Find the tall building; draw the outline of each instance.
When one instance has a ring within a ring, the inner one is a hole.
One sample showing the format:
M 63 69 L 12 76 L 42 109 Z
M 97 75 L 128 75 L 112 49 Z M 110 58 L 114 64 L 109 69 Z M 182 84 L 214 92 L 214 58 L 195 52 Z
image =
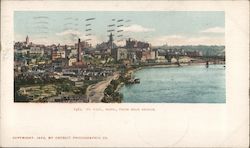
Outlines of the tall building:
M 102 53 L 106 52 L 110 52 L 112 48 L 113 49 L 118 47 L 117 46 L 114 42 L 114 38 L 112 37 L 115 36 L 111 33 L 110 32 L 109 39 L 107 42 L 102 42 L 104 43 L 98 44 L 96 45 L 96 49 L 101 51 Z
M 112 32 L 109 36 L 109 38 L 108 45 L 111 50 L 114 48 L 114 43 L 113 45 L 114 38 L 113 40 L 113 35 Z
M 111 50 L 111 56 L 116 60 L 114 61 L 124 60 L 128 58 L 128 52 L 126 48 L 114 48 L 112 49 Z
M 26 39 L 26 41 L 25 42 L 27 46 L 29 43 L 29 38 L 27 34 Z
M 65 56 L 66 60 L 67 59 L 69 54 L 68 50 L 67 49 L 67 45 L 64 46 Z
M 149 43 L 135 40 L 131 40 L 130 37 L 127 41 L 126 39 L 126 43 L 125 47 L 131 49 L 136 48 L 143 49 L 147 49 L 151 48 L 151 45 Z
M 77 54 L 77 62 L 82 62 L 81 50 L 80 43 L 81 42 L 79 37 L 78 41 Z

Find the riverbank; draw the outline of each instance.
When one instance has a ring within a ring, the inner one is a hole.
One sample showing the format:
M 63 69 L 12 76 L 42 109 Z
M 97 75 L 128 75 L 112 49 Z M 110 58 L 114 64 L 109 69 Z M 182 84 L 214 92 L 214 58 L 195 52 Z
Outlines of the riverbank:
M 204 65 L 207 63 L 205 62 L 196 62 L 192 63 L 180 63 L 179 65 L 177 64 L 166 64 L 154 65 L 150 65 L 142 66 L 142 68 L 163 68 L 174 67 L 189 66 L 200 65 Z
M 112 76 L 107 77 L 104 81 L 99 82 L 96 84 L 91 85 L 87 88 L 86 93 L 87 99 L 88 99 L 90 103 L 97 103 L 101 102 L 102 98 L 103 100 L 104 95 L 104 91 L 113 79 L 116 79 L 120 76 L 118 75 L 120 74 L 116 73 Z
M 202 65 L 206 65 L 206 64 L 205 60 L 204 62 L 200 62 L 186 63 L 180 63 L 179 65 L 177 64 L 167 64 L 151 65 L 144 65 L 144 66 L 142 65 L 139 70 L 143 68 L 167 68 L 176 67 L 189 66 Z M 210 61 L 209 64 L 210 65 L 218 65 L 225 64 L 225 62 L 214 63 Z

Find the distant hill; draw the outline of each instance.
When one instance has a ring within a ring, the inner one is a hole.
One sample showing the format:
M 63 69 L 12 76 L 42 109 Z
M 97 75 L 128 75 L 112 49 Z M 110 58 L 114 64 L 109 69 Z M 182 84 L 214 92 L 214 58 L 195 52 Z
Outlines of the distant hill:
M 173 49 L 182 49 L 186 51 L 201 51 L 204 57 L 205 56 L 225 56 L 225 46 L 220 46 L 214 45 L 210 46 L 202 45 L 193 45 L 177 46 L 172 46 L 162 45 L 164 46 L 154 47 L 154 49 L 160 49 L 164 50 Z

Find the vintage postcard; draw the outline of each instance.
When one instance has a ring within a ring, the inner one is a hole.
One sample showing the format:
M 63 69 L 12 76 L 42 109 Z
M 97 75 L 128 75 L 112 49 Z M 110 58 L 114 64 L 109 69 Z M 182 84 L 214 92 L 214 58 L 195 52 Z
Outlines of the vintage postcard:
M 115 102 L 152 103 L 226 103 L 225 82 L 225 47 L 224 43 L 225 11 L 132 11 L 79 11 L 14 11 L 14 87 L 14 102 L 78 102 L 95 103 L 100 102 L 111 103 Z
M 247 147 L 249 143 L 249 119 L 248 115 L 249 107 L 248 85 L 249 51 L 249 1 L 236 2 L 232 1 L 85 1 L 12 1 L 6 0 L 1 3 L 1 129 L 1 146 L 8 147 L 99 147 Z

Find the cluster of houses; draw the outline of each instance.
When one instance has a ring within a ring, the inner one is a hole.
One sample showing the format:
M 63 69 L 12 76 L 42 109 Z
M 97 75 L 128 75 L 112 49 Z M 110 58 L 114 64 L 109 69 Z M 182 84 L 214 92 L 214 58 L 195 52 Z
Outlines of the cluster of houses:
M 168 63 L 185 62 L 189 62 L 193 56 L 194 57 L 202 56 L 202 52 L 188 52 L 181 49 L 172 49 L 164 50 L 155 48 L 153 49 L 150 43 L 128 39 L 124 47 L 118 47 L 113 41 L 113 36 L 111 33 L 108 41 L 97 45 L 94 49 L 92 45 L 87 42 L 78 40 L 78 42 L 74 45 L 57 45 L 53 44 L 48 46 L 35 44 L 29 41 L 29 37 L 27 35 L 25 42 L 17 42 L 14 44 L 15 58 L 15 74 L 20 74 L 21 72 L 34 71 L 34 69 L 47 72 L 65 73 L 65 71 L 73 71 L 78 68 L 79 69 L 86 69 L 87 71 L 100 70 L 97 68 L 104 65 L 97 65 L 86 60 L 83 58 L 91 59 L 95 58 L 99 59 L 100 63 L 103 64 L 112 61 L 115 63 L 128 64 L 136 64 L 152 62 L 157 63 Z M 98 75 L 107 75 L 111 73 L 115 69 L 109 70 L 108 67 L 104 67 Z M 96 75 L 89 72 L 89 76 L 93 77 Z
M 126 43 L 125 47 L 121 47 L 113 48 L 111 51 L 111 55 L 114 59 L 116 61 L 122 61 L 130 64 L 151 63 L 160 63 L 164 64 L 169 63 L 179 63 L 177 62 L 183 63 L 187 63 L 193 60 L 192 58 L 202 57 L 202 52 L 200 51 L 185 51 L 182 49 L 173 49 L 165 50 L 157 48 L 152 48 L 150 44 L 130 39 L 126 41 Z
M 25 42 L 19 42 L 15 43 L 14 47 L 15 53 L 15 69 L 20 70 L 22 66 L 28 66 L 30 67 L 38 65 L 49 65 L 55 69 L 53 70 L 61 69 L 64 67 L 87 67 L 87 65 L 93 65 L 93 64 L 83 59 L 83 57 L 90 59 L 93 58 L 98 58 L 102 64 L 104 64 L 110 61 L 119 62 L 121 61 L 126 63 L 133 64 L 143 63 L 147 62 L 164 63 L 164 62 L 173 63 L 186 57 L 193 57 L 202 56 L 202 53 L 197 51 L 190 52 L 179 49 L 161 50 L 163 49 L 152 48 L 151 44 L 146 42 L 138 41 L 130 39 L 126 40 L 125 46 L 119 48 L 113 41 L 113 37 L 111 33 L 109 39 L 109 40 L 100 44 L 96 44 L 96 48 L 91 47 L 93 46 L 87 42 L 78 40 L 78 42 L 74 45 L 55 45 L 55 44 L 47 46 L 43 45 L 33 44 L 31 41 L 30 43 L 28 35 Z M 182 62 L 188 62 L 187 60 Z
M 84 81 L 89 80 L 97 80 L 113 74 L 116 70 L 114 65 L 139 65 L 142 63 L 165 63 L 188 62 L 192 59 L 190 58 L 203 55 L 199 52 L 186 52 L 182 50 L 173 49 L 169 50 L 163 50 L 155 48 L 153 49 L 150 43 L 130 39 L 126 40 L 125 46 L 121 47 L 118 46 L 114 43 L 112 34 L 110 34 L 108 42 L 98 43 L 94 49 L 88 42 L 79 40 L 75 45 L 43 45 L 35 44 L 29 41 L 29 37 L 27 36 L 25 42 L 16 42 L 14 45 L 14 62 L 15 78 L 22 77 L 22 79 L 34 77 L 34 78 L 46 80 L 46 78 L 65 79 L 69 79 L 75 87 L 80 87 L 84 85 Z M 100 62 L 96 63 L 86 59 L 94 59 Z

